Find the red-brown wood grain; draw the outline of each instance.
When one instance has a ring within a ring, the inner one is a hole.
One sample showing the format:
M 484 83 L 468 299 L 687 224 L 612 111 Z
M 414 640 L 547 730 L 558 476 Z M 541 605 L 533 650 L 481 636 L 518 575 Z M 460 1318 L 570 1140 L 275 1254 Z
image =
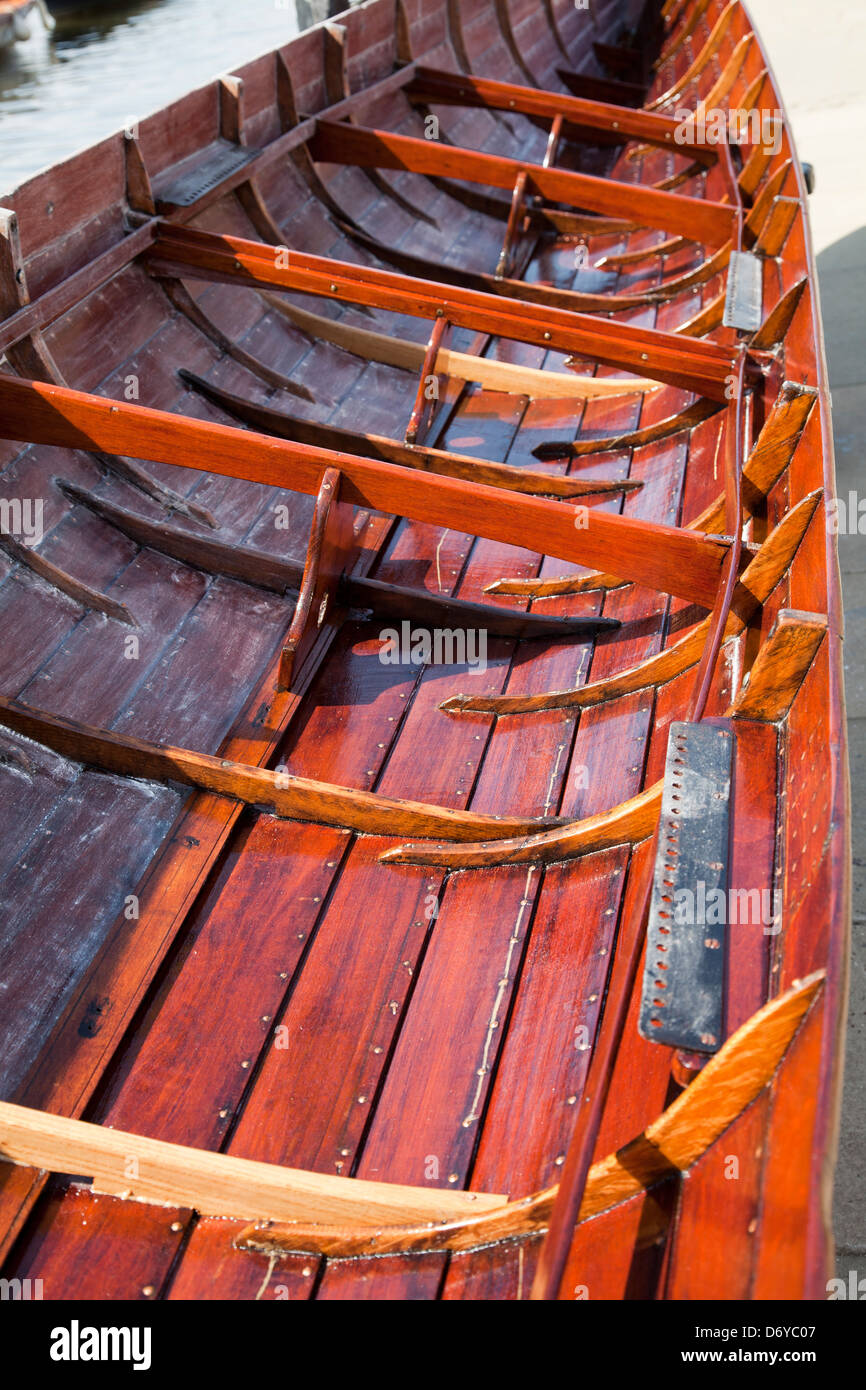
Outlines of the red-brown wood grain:
M 0 240 L 0 345 L 12 370 L 39 368 L 37 388 L 1 374 L 3 497 L 44 499 L 43 558 L 70 577 L 64 593 L 0 552 L 1 693 L 76 722 L 362 790 L 499 815 L 587 817 L 632 796 L 661 776 L 669 727 L 695 699 L 695 671 L 584 711 L 452 715 L 439 706 L 456 693 L 539 695 L 612 676 L 673 644 L 714 606 L 729 541 L 685 528 L 724 491 L 734 333 L 718 323 L 727 255 L 710 260 L 738 219 L 732 160 L 668 143 L 682 105 L 782 104 L 744 7 L 680 0 L 625 49 L 618 0 L 595 6 L 593 23 L 566 0 L 458 0 L 379 2 L 349 10 L 339 32 L 316 29 L 142 122 L 135 150 L 116 137 L 33 180 L 12 197 L 21 238 Z M 13 910 L 0 939 L 11 960 L 3 1097 L 198 1147 L 330 1173 L 521 1196 L 558 1180 L 586 1094 L 588 1063 L 609 1038 L 618 1001 L 629 1007 L 594 1153 L 600 1160 L 638 1135 L 680 1092 L 684 1064 L 636 1033 L 637 992 L 624 996 L 628 951 L 638 950 L 649 841 L 558 865 L 455 873 L 378 862 L 395 840 L 288 822 L 208 796 L 109 777 L 0 730 L 0 889 Z M 839 583 L 833 538 L 819 505 L 786 575 L 713 671 L 705 714 L 721 719 L 784 607 L 827 615 L 828 633 L 780 725 L 736 720 L 730 887 L 766 895 L 776 917 L 731 926 L 724 1009 L 728 1035 L 798 977 L 826 969 L 823 988 L 770 1085 L 686 1173 L 566 1232 L 560 1299 L 823 1298 L 848 918 L 847 815 Z M 0 1165 L 3 1276 L 43 1278 L 46 1298 L 334 1300 L 526 1299 L 550 1252 L 541 1236 L 472 1252 L 335 1261 L 234 1249 L 240 1224 L 93 1194 L 79 1183 Z M 386 618 L 336 611 L 301 663 L 291 693 L 277 691 L 277 663 L 293 618 L 290 600 L 145 548 L 54 480 L 62 478 L 122 509 L 302 568 L 322 474 L 336 466 L 360 555 L 356 572 L 405 589 L 525 610 L 527 598 L 486 592 L 499 578 L 546 579 L 591 567 L 623 577 L 623 586 L 532 601 L 533 614 L 619 618 L 615 634 L 516 641 L 486 633 L 485 661 L 392 665 L 381 660 L 386 629 L 432 622 L 419 606 Z M 340 428 L 400 438 L 418 392 L 418 376 L 310 337 L 272 309 L 260 291 L 320 292 L 314 306 L 352 326 L 423 344 L 438 310 L 455 326 L 453 347 L 521 366 L 609 377 L 628 369 L 659 380 L 656 391 L 587 400 L 538 400 L 446 381 L 428 444 L 543 475 L 639 481 L 641 489 L 576 506 L 238 430 L 220 398 L 191 393 L 178 374 L 182 367 L 238 398 Z M 818 387 L 818 404 L 766 502 L 756 501 L 744 540 L 759 543 L 793 505 L 835 482 L 803 178 L 787 131 L 767 162 L 743 152 L 749 235 L 764 235 L 764 315 L 806 278 L 773 364 L 749 380 L 748 440 L 755 438 L 785 378 Z M 423 275 L 423 263 L 494 275 L 517 177 L 512 274 L 543 290 L 591 294 L 592 315 Z M 724 408 L 691 428 L 592 455 L 584 444 L 657 426 L 691 406 L 703 392 Z M 170 191 L 203 172 L 219 138 L 244 142 L 254 161 L 178 205 Z M 127 626 L 71 600 L 88 585 L 137 620 L 137 659 L 123 657 Z M 124 222 L 150 188 L 167 216 Z M 582 452 L 536 458 L 537 446 L 576 439 Z M 377 241 L 412 260 L 381 269 Z M 285 242 L 290 271 L 275 273 L 274 241 Z M 566 117 L 555 149 L 546 142 L 556 113 Z M 182 292 L 153 276 L 154 269 L 183 276 Z

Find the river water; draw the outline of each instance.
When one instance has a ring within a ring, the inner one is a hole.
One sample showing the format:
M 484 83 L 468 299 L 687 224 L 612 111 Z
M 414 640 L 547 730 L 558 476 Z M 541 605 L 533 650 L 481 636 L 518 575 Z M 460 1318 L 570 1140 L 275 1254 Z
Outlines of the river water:
M 324 0 L 139 0 L 135 2 L 54 10 L 55 30 L 47 33 L 36 9 L 27 17 L 32 36 L 0 51 L 0 196 L 10 192 L 26 178 L 161 107 L 208 80 L 288 41 L 308 24 L 345 8 L 347 0 L 337 4 Z

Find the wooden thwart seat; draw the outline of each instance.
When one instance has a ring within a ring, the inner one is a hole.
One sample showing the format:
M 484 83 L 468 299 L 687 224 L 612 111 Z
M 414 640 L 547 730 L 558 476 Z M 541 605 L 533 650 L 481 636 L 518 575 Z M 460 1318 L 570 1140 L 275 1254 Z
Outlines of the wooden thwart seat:
M 551 201 L 612 216 L 632 218 L 647 226 L 685 235 L 710 246 L 720 247 L 733 235 L 734 209 L 728 205 L 583 174 L 524 163 L 519 161 L 376 129 L 319 120 L 309 146 L 313 158 L 319 162 L 385 169 L 405 169 L 422 174 L 450 177 L 491 187 L 512 189 L 522 167 L 527 172 L 533 190 Z
M 421 472 L 412 473 L 399 466 L 276 439 L 69 390 L 18 380 L 0 373 L 0 400 L 6 437 L 62 447 L 104 449 L 110 452 L 133 451 L 154 461 L 186 466 L 317 495 L 325 468 L 337 467 L 345 479 L 344 499 L 371 510 L 407 516 L 523 547 L 533 545 L 539 552 L 590 565 L 614 557 L 622 575 L 712 608 L 721 567 L 729 547 L 723 538 L 608 515 L 595 508 L 585 508 L 577 517 L 568 503 L 511 493 L 507 497 L 498 489 Z
M 147 260 L 152 273 L 251 285 L 259 289 L 293 290 L 344 303 L 359 303 L 432 320 L 445 316 L 456 326 L 589 357 L 601 363 L 692 390 L 722 402 L 733 365 L 731 350 L 709 341 L 685 339 L 656 330 L 528 303 L 510 304 L 497 296 L 455 286 L 444 290 L 435 283 L 386 271 L 282 249 L 287 264 L 281 264 L 281 249 L 234 237 L 218 236 L 163 222 Z

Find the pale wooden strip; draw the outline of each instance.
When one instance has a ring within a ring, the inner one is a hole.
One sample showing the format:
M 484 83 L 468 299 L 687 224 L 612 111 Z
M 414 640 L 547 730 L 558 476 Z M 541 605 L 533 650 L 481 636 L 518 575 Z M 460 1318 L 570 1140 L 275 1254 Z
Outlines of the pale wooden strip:
M 64 571 L 41 555 L 34 549 L 22 543 L 9 533 L 0 533 L 0 548 L 6 551 L 11 558 L 37 575 L 40 579 L 82 606 L 101 613 L 107 617 L 136 628 L 138 623 L 124 604 L 95 589 Z
M 650 836 L 655 829 L 661 805 L 662 783 L 658 783 L 608 811 L 543 832 L 497 842 L 462 845 L 405 844 L 380 855 L 380 862 L 427 864 L 449 869 L 481 868 L 489 866 L 557 863 L 620 845 L 636 844 Z
M 257 1220 L 351 1222 L 376 1229 L 382 1222 L 451 1220 L 475 1212 L 504 1206 L 507 1198 L 492 1194 L 423 1188 L 338 1177 L 264 1163 L 183 1146 L 0 1101 L 0 1159 L 53 1172 L 92 1177 L 94 1191 L 197 1211 L 201 1215 Z
M 527 395 L 535 399 L 589 398 L 642 394 L 659 388 L 660 383 L 642 378 L 598 378 L 518 366 L 444 348 L 439 351 L 436 361 L 436 372 L 479 384 L 487 389 Z M 368 330 L 304 310 L 268 292 L 261 293 L 269 305 L 310 337 L 329 342 L 363 359 L 418 372 L 424 364 L 426 349 L 425 345 Z

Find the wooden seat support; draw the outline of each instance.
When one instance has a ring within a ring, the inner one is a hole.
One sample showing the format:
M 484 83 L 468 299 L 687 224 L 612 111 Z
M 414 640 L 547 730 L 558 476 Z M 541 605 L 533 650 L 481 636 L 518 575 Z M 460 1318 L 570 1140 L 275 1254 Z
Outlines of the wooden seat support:
M 341 474 L 337 469 L 329 468 L 324 473 L 316 501 L 300 591 L 286 644 L 281 655 L 278 682 L 279 690 L 290 690 L 294 675 L 314 646 L 326 621 L 336 604 L 339 581 L 349 566 L 354 549 L 353 508 L 340 500 Z

